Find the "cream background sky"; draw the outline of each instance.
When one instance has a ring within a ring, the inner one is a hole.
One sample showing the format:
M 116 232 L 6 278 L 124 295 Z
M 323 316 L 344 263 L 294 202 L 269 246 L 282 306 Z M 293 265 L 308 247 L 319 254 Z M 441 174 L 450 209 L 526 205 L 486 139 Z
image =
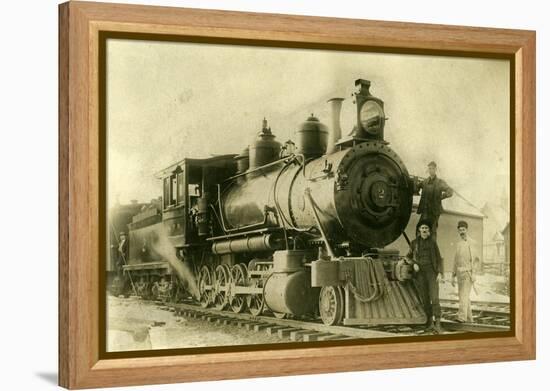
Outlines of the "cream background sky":
M 107 167 L 108 205 L 133 199 L 147 201 L 161 194 L 161 184 L 153 174 L 183 157 L 205 157 L 211 154 L 239 153 L 259 131 L 264 115 L 280 142 L 285 142 L 312 112 L 326 124 L 330 123 L 326 100 L 337 96 L 349 98 L 354 89 L 354 79 L 361 78 L 372 80 L 371 93 L 385 101 L 386 123 L 385 138 L 404 161 L 411 174 L 425 176 L 427 163 L 433 159 L 439 164 L 439 175 L 458 191 L 479 206 L 488 200 L 497 200 L 504 190 L 509 194 L 509 62 L 502 60 L 292 49 L 246 47 L 222 45 L 120 40 L 110 39 L 107 44 Z M 343 134 L 348 133 L 353 125 L 354 113 L 351 99 L 346 99 L 342 115 Z

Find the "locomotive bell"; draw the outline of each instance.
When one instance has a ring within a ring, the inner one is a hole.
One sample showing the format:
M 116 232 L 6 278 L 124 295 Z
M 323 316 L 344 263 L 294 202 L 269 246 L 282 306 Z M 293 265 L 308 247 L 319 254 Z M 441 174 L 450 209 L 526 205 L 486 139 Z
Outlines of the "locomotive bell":
M 252 169 L 265 165 L 279 159 L 281 148 L 281 144 L 277 141 L 275 141 L 275 135 L 272 134 L 270 126 L 269 128 L 265 117 L 262 124 L 262 130 L 260 131 L 255 139 L 251 144 L 249 148 L 249 168 Z
M 305 122 L 303 122 L 296 133 L 297 142 L 296 140 L 297 152 L 299 154 L 303 154 L 306 158 L 317 157 L 324 155 L 327 149 L 328 135 L 328 128 L 322 123 L 312 114 Z

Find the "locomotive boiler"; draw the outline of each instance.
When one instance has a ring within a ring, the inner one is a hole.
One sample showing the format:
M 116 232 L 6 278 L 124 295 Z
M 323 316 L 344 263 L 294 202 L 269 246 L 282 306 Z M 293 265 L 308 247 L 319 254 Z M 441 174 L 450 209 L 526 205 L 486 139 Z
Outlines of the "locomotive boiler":
M 268 311 L 279 317 L 319 317 L 327 324 L 359 325 L 424 323 L 426 318 L 411 280 L 411 271 L 398 252 L 386 247 L 402 235 L 411 215 L 413 195 L 413 185 L 405 165 L 384 138 L 385 114 L 383 101 L 371 94 L 369 81 L 361 79 L 355 81 L 356 124 L 347 136 L 342 137 L 340 121 L 342 98 L 329 99 L 332 116 L 329 128 L 312 114 L 297 130 L 295 140 L 280 144 L 265 119 L 255 140 L 238 155 L 226 155 L 203 159 L 185 159 L 158 173 L 163 180 L 162 223 L 178 260 L 193 269 L 198 289 L 198 299 L 202 305 L 241 312 L 247 310 L 256 316 Z

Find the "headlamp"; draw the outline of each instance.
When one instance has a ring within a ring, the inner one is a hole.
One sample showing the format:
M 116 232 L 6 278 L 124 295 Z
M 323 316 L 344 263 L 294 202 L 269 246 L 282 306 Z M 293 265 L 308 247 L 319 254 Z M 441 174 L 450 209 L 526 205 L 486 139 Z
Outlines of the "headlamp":
M 361 107 L 359 115 L 359 119 L 363 130 L 372 135 L 376 135 L 380 132 L 384 125 L 385 115 L 382 106 L 378 102 L 371 100 L 367 100 Z

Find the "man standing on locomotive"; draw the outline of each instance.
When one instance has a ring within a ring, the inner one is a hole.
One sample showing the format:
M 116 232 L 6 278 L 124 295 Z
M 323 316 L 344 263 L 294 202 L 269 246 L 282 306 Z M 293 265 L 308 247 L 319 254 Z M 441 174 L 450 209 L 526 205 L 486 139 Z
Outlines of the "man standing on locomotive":
M 407 255 L 408 262 L 413 264 L 415 272 L 415 285 L 419 293 L 427 318 L 426 328 L 431 329 L 437 333 L 441 333 L 441 322 L 440 324 L 441 310 L 439 300 L 439 283 L 443 274 L 443 264 L 441 255 L 437 244 L 430 235 L 430 220 L 419 220 L 417 236 L 411 243 L 410 249 Z
M 119 235 L 119 240 L 118 245 L 117 270 L 120 278 L 122 274 L 123 265 L 125 265 L 127 261 L 128 255 L 128 242 L 127 238 L 126 233 L 122 231 Z
M 468 236 L 468 222 L 460 220 L 457 225 L 458 232 L 461 239 L 457 244 L 453 268 L 451 284 L 455 287 L 455 279 L 458 279 L 459 308 L 457 314 L 457 322 L 473 322 L 470 299 L 471 290 L 475 282 L 475 278 L 473 274 L 474 270 L 474 264 L 480 260 L 476 250 L 475 241 Z
M 445 181 L 437 177 L 437 164 L 433 161 L 428 164 L 429 177 L 418 184 L 418 191 L 422 190 L 417 213 L 421 215 L 420 220 L 429 220 L 431 223 L 431 236 L 435 242 L 437 237 L 438 220 L 443 210 L 441 201 L 452 196 L 454 191 L 449 187 Z

